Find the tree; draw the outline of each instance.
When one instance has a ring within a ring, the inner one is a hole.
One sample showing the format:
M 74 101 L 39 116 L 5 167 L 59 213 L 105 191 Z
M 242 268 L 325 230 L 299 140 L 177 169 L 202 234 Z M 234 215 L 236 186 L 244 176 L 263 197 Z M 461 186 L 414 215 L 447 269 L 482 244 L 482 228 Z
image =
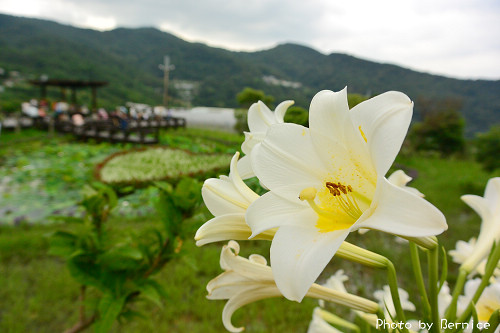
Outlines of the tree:
M 476 136 L 475 144 L 477 151 L 475 156 L 477 161 L 481 163 L 484 169 L 491 172 L 496 169 L 500 168 L 500 125 L 496 125 L 491 127 L 489 131 L 485 133 L 481 133 Z
M 269 107 L 271 107 L 272 102 L 274 101 L 274 97 L 267 95 L 261 90 L 254 89 L 249 87 L 245 87 L 242 91 L 238 93 L 236 97 L 239 104 L 244 108 L 249 108 L 252 104 L 256 102 L 261 101 Z
M 415 123 L 410 132 L 409 139 L 412 146 L 419 151 L 438 151 L 444 156 L 448 156 L 455 153 L 463 153 L 465 146 L 464 132 L 465 126 L 465 120 L 458 110 L 461 108 L 461 101 L 456 99 L 448 98 L 449 99 L 438 100 L 419 98 L 416 104 L 423 118 L 421 122 Z

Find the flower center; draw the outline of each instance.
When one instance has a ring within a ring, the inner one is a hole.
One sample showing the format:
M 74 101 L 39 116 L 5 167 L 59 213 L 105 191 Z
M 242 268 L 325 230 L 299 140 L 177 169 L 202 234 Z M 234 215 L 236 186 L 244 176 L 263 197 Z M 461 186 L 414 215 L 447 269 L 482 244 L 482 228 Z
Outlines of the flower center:
M 345 212 L 348 215 L 354 219 L 357 220 L 363 213 L 359 207 L 354 196 L 352 195 L 353 191 L 352 187 L 349 185 L 345 186 L 339 182 L 337 184 L 330 182 L 326 182 L 326 186 L 330 193 L 337 201 L 339 205 Z
M 339 182 L 325 182 L 326 189 L 318 194 L 316 189 L 312 187 L 306 188 L 300 192 L 299 199 L 307 202 L 312 209 L 318 214 L 318 218 L 316 226 L 321 232 L 327 232 L 349 228 L 363 213 L 358 204 L 354 195 L 354 191 L 350 185 L 345 185 Z M 315 201 L 317 196 L 319 199 L 319 206 Z

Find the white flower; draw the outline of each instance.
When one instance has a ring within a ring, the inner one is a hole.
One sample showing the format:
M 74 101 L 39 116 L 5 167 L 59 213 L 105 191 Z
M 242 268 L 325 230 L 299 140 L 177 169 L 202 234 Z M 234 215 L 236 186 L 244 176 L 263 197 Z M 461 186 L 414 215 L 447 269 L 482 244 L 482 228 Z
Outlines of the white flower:
M 342 332 L 329 324 L 322 316 L 323 310 L 319 308 L 315 308 L 313 312 L 313 316 L 312 320 L 309 325 L 307 333 L 342 333 Z
M 496 282 L 486 287 L 475 305 L 475 309 L 480 323 L 486 323 L 495 310 L 500 309 L 500 282 Z M 462 313 L 466 309 L 477 290 L 481 282 L 481 280 L 477 278 L 472 280 L 468 280 L 465 285 L 464 291 L 464 295 L 459 297 L 457 305 L 458 313 Z M 500 333 L 500 326 L 495 331 L 495 333 Z
M 469 258 L 473 255 L 476 247 L 476 239 L 473 237 L 467 242 L 461 240 L 457 241 L 455 250 L 451 250 L 448 252 L 452 258 L 454 263 L 463 264 Z M 477 274 L 484 275 L 486 267 L 487 258 L 483 258 L 471 272 L 471 275 Z M 500 262 L 497 267 L 494 271 L 494 275 L 493 279 L 500 277 Z
M 247 222 L 255 236 L 269 229 L 278 227 L 271 246 L 271 264 L 278 287 L 288 299 L 300 301 L 338 249 L 350 232 L 363 228 L 380 230 L 397 235 L 412 237 L 424 237 L 438 234 L 447 229 L 444 216 L 438 209 L 420 197 L 389 182 L 384 176 L 396 157 L 407 131 L 411 118 L 413 104 L 406 95 L 398 92 L 388 92 L 361 103 L 349 111 L 347 100 L 347 93 L 345 89 L 339 92 L 323 91 L 315 96 L 311 103 L 309 114 L 309 128 L 293 124 L 277 124 L 270 127 L 264 140 L 252 149 L 252 167 L 257 177 L 270 191 L 252 203 L 247 212 Z
M 405 190 L 415 194 L 421 197 L 425 196 L 417 189 L 412 187 L 406 186 L 413 178 L 409 176 L 402 170 L 395 170 L 387 179 L 389 182 Z M 395 240 L 399 243 L 407 243 L 407 240 L 399 237 L 395 237 Z M 370 230 L 362 228 L 357 230 L 360 234 L 364 234 Z
M 251 255 L 248 259 L 238 256 L 239 250 L 239 244 L 231 240 L 228 244 L 223 247 L 221 254 L 220 262 L 221 268 L 226 271 L 210 281 L 207 286 L 208 295 L 207 299 L 228 299 L 222 314 L 223 323 L 227 330 L 234 332 L 239 332 L 243 330 L 243 327 L 237 328 L 232 325 L 231 320 L 231 316 L 236 310 L 245 305 L 262 299 L 282 296 L 275 283 L 271 267 L 267 265 L 266 259 L 259 255 Z M 380 309 L 376 303 L 357 296 L 341 292 L 331 290 L 314 283 L 308 291 L 306 296 L 327 301 L 345 305 L 354 309 L 362 310 L 368 312 L 375 313 Z
M 452 300 L 452 295 L 451 297 L 450 289 L 447 282 L 445 281 L 441 287 L 441 288 L 438 294 L 438 312 L 441 318 L 445 317 L 445 313 Z
M 260 101 L 251 105 L 248 112 L 247 119 L 250 132 L 245 132 L 245 140 L 241 146 L 242 150 L 245 155 L 238 163 L 238 167 L 240 170 L 242 178 L 246 179 L 254 176 L 251 166 L 251 160 L 250 158 L 252 149 L 263 140 L 268 130 L 273 124 L 284 123 L 284 116 L 287 110 L 295 101 L 288 100 L 279 104 L 273 113 L 264 103 Z
M 421 197 L 424 197 L 424 194 L 423 194 L 417 189 L 413 187 L 406 186 L 413 178 L 409 176 L 402 170 L 397 170 L 391 174 L 387 179 L 389 182 Z
M 482 219 L 480 231 L 477 241 L 474 246 L 473 250 L 469 257 L 463 262 L 462 266 L 466 271 L 471 272 L 488 256 L 494 242 L 499 243 L 500 239 L 500 177 L 490 178 L 486 186 L 484 197 L 482 197 L 475 195 L 465 195 L 461 197 L 464 202 L 468 204 L 471 208 L 475 210 Z
M 237 152 L 233 157 L 231 161 L 230 172 L 229 176 L 222 176 L 218 179 L 214 178 L 208 179 L 204 182 L 202 189 L 202 196 L 206 205 L 209 210 L 215 217 L 208 221 L 199 228 L 195 236 L 196 243 L 199 247 L 208 243 L 233 239 L 234 240 L 242 240 L 247 239 L 251 235 L 251 231 L 245 220 L 245 212 L 249 205 L 259 197 L 256 193 L 251 190 L 242 180 L 238 173 L 237 164 L 239 153 Z M 258 238 L 263 239 L 271 239 L 275 232 L 271 230 L 265 232 Z
M 393 321 L 389 318 L 394 318 L 396 315 L 396 310 L 394 306 L 393 300 L 389 286 L 385 285 L 382 290 L 378 290 L 374 292 L 374 297 L 379 301 L 379 305 L 384 308 L 385 317 L 387 321 Z M 401 305 L 404 310 L 412 311 L 416 311 L 415 305 L 409 300 L 409 296 L 408 292 L 401 288 L 398 288 L 399 295 L 401 303 Z

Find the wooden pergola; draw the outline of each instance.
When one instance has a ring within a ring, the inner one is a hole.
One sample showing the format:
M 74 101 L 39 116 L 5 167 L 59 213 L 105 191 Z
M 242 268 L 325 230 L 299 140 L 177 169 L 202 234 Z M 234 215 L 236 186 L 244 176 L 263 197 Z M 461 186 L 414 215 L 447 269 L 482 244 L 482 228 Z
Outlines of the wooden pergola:
M 67 101 L 65 89 L 71 89 L 71 96 L 70 103 L 76 106 L 77 104 L 76 90 L 91 87 L 91 110 L 97 110 L 97 88 L 108 84 L 108 82 L 104 81 L 73 80 L 69 79 L 47 79 L 45 80 L 30 80 L 30 83 L 36 86 L 40 86 L 41 96 L 41 100 L 46 99 L 47 95 L 47 87 L 60 87 L 61 91 L 61 100 Z

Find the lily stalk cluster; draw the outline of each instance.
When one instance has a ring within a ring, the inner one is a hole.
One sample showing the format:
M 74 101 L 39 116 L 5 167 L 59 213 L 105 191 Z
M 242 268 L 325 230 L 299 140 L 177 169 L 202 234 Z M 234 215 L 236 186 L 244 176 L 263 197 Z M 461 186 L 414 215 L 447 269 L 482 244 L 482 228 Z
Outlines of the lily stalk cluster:
M 242 148 L 243 158 L 236 152 L 231 161 L 229 176 L 205 180 L 202 193 L 206 206 L 214 216 L 197 231 L 195 238 L 198 246 L 213 242 L 231 241 L 223 248 L 220 265 L 225 272 L 208 283 L 209 299 L 228 299 L 223 315 L 223 323 L 229 331 L 238 332 L 242 329 L 231 325 L 231 316 L 237 308 L 254 301 L 270 297 L 283 297 L 300 303 L 305 296 L 344 305 L 356 311 L 369 324 L 382 320 L 393 322 L 405 320 L 405 311 L 414 310 L 415 306 L 408 299 L 408 294 L 397 285 L 396 271 L 390 259 L 345 241 L 352 232 L 384 232 L 408 240 L 414 247 L 412 257 L 418 283 L 430 322 L 437 324 L 441 312 L 437 308 L 442 301 L 443 281 L 438 281 L 438 241 L 436 237 L 448 228 L 444 215 L 415 188 L 406 186 L 411 179 L 400 169 L 386 178 L 407 133 L 413 110 L 413 103 L 404 93 L 392 91 L 384 93 L 367 100 L 350 109 L 347 102 L 347 88 L 337 92 L 322 90 L 312 99 L 309 110 L 309 127 L 284 122 L 284 115 L 293 101 L 282 102 L 273 112 L 261 102 L 251 105 L 248 114 L 248 128 Z M 379 302 L 356 296 L 332 286 L 317 285 L 318 278 L 334 257 L 340 257 L 370 267 L 387 271 L 387 285 L 374 295 Z M 463 263 L 462 270 L 471 273 L 487 258 L 493 244 L 499 241 L 499 205 L 491 202 L 492 192 L 499 191 L 498 179 L 488 183 L 486 197 L 464 196 L 464 200 L 484 218 L 477 244 L 481 243 Z M 239 247 L 234 240 L 243 241 L 248 239 L 270 241 L 270 266 L 262 256 L 252 256 L 248 259 L 238 257 Z M 337 331 L 343 327 L 356 331 L 356 327 L 350 326 L 319 308 L 314 315 L 314 328 L 334 323 Z M 423 250 L 429 254 L 428 288 L 424 283 L 417 253 Z M 248 186 L 244 179 L 256 177 L 265 193 L 260 196 Z M 451 297 L 446 308 L 456 307 L 463 285 Z M 408 328 L 403 326 L 399 331 L 408 332 Z

